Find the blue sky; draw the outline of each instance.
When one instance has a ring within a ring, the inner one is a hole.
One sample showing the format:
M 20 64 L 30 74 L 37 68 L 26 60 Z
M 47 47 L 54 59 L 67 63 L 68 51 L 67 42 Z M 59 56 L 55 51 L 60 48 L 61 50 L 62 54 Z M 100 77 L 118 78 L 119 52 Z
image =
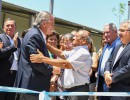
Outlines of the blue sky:
M 104 25 L 107 23 L 111 22 L 115 23 L 119 28 L 119 21 L 117 17 L 113 14 L 112 9 L 114 7 L 118 8 L 119 3 L 125 3 L 126 5 L 126 10 L 125 14 L 122 18 L 122 20 L 129 18 L 128 17 L 128 1 L 130 0 L 54 0 L 54 16 L 73 22 L 90 27 L 100 30 L 102 30 Z M 14 4 L 22 6 L 28 8 L 38 11 L 40 11 L 44 10 L 49 11 L 49 8 L 50 0 L 1 0 L 4 1 L 9 2 Z

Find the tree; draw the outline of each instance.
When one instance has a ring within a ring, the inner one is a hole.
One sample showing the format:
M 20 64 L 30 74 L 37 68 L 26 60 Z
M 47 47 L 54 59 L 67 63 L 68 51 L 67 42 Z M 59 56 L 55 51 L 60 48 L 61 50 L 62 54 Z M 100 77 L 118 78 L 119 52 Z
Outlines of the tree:
M 119 26 L 122 19 L 123 15 L 124 16 L 126 8 L 126 4 L 124 3 L 119 3 L 119 7 L 117 8 L 114 7 L 112 10 L 113 14 L 117 17 L 119 21 Z

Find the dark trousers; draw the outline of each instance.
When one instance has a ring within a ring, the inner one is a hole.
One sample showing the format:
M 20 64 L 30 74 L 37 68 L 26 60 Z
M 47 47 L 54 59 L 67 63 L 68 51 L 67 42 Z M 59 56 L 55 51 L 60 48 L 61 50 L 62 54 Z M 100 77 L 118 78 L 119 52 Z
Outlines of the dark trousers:
M 99 82 L 97 92 L 109 92 L 109 88 L 107 86 L 105 82 L 104 77 L 103 78 L 100 74 L 99 76 L 99 80 L 100 84 Z M 98 100 L 110 100 L 110 97 L 108 96 L 98 96 Z
M 123 92 L 130 92 L 130 83 L 129 85 L 125 84 L 121 84 L 121 81 L 120 83 L 116 83 L 111 85 L 110 92 L 120 92 L 118 93 Z M 111 95 L 110 100 L 130 100 L 130 97 L 126 97 L 114 96 L 116 97 L 112 96 Z
M 20 98 L 19 100 L 39 100 L 39 95 L 37 94 L 22 94 L 21 93 Z
M 89 85 L 87 84 L 79 86 L 77 86 L 69 89 L 68 88 L 66 92 L 88 92 L 89 90 Z M 88 96 L 65 96 L 65 100 L 88 100 Z
M 9 77 L 5 77 L 7 78 L 1 81 L 0 82 L 0 86 L 4 86 L 13 87 L 14 85 L 15 78 L 16 76 L 16 71 L 11 71 L 8 76 Z M 0 100 L 15 100 L 15 94 L 17 93 L 4 92 L 0 92 Z

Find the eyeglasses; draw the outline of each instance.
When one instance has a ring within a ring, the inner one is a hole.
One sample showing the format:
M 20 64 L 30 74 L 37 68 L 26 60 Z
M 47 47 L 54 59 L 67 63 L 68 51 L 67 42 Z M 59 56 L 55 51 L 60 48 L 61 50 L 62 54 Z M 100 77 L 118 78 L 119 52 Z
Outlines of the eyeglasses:
M 121 32 L 130 31 L 130 30 L 120 29 L 119 28 L 119 32 Z

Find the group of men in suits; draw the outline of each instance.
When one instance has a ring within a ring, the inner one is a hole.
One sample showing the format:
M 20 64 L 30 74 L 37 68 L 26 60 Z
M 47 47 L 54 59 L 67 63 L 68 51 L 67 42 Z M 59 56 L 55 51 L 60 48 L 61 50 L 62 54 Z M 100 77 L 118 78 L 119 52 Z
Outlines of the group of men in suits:
M 0 69 L 1 67 L 0 74 L 0 86 L 9 86 L 13 87 L 15 82 L 16 87 L 24 88 L 39 91 L 49 91 L 50 85 L 50 81 L 52 74 L 52 73 L 59 74 L 61 70 L 57 67 L 52 66 L 46 63 L 31 63 L 30 59 L 30 55 L 33 54 L 38 54 L 37 49 L 38 49 L 42 52 L 44 56 L 49 57 L 47 48 L 46 47 L 46 35 L 50 34 L 52 29 L 54 28 L 54 17 L 49 13 L 44 11 L 39 13 L 34 23 L 34 25 L 26 34 L 23 40 L 22 41 L 22 45 L 20 39 L 18 38 L 18 34 L 14 34 L 14 33 L 16 29 L 16 25 L 15 20 L 8 18 L 5 20 L 3 28 L 4 32 L 4 33 L 0 34 Z M 130 92 L 130 54 L 130 21 L 126 21 L 122 23 L 121 23 L 119 31 L 119 37 L 116 26 L 112 23 L 105 25 L 103 32 L 105 36 L 105 40 L 106 44 L 103 49 L 103 52 L 100 58 L 99 63 L 98 73 L 97 84 L 97 91 L 104 92 Z M 1 92 L 0 95 L 0 100 L 15 100 L 15 94 L 13 93 L 5 93 Z M 38 95 L 30 94 L 21 94 L 19 99 L 22 100 L 38 100 Z M 100 97 L 99 100 L 129 100 L 130 98 L 128 97 Z M 41 58 L 37 60 L 41 61 Z
M 129 81 L 130 75 L 130 21 L 126 21 L 121 23 L 119 31 L 119 36 L 118 38 L 117 29 L 114 24 L 111 23 L 105 26 L 104 29 L 103 33 L 105 36 L 106 45 L 104 46 L 102 54 L 99 61 L 98 75 L 97 82 L 97 91 L 104 92 L 130 92 L 130 79 Z M 130 100 L 130 98 L 128 97 L 116 97 L 110 96 L 112 97 L 99 97 L 99 100 Z
M 15 20 L 9 18 L 5 20 L 4 27 L 3 26 L 4 33 L 0 34 L 0 38 L 1 42 L 0 47 L 0 69 L 1 67 L 0 74 L 0 86 L 8 86 L 13 87 L 14 85 L 17 87 L 29 89 L 39 91 L 44 91 L 42 90 L 49 91 L 50 85 L 50 81 L 52 73 L 56 73 L 54 74 L 60 73 L 60 68 L 54 67 L 51 66 L 45 63 L 39 64 L 34 63 L 36 64 L 31 63 L 29 58 L 30 54 L 35 53 L 37 53 L 37 49 L 39 49 L 45 56 L 49 56 L 48 51 L 46 47 L 46 35 L 50 34 L 52 29 L 54 28 L 54 18 L 50 13 L 46 12 L 42 11 L 44 12 L 40 12 L 36 19 L 34 23 L 34 27 L 33 27 L 27 32 L 25 37 L 22 40 L 22 45 L 21 43 L 19 37 L 18 39 L 18 34 L 14 34 L 16 29 L 16 25 Z M 38 95 L 30 94 L 21 94 L 17 96 L 16 95 L 16 99 L 25 100 L 38 100 Z M 13 93 L 5 93 L 1 92 L 0 95 L 0 100 L 15 100 L 15 94 Z M 20 52 L 19 51 L 19 47 L 21 47 Z M 17 75 L 16 73 L 17 71 Z
M 16 80 L 15 86 L 17 87 L 29 89 L 37 91 L 41 91 L 46 90 L 44 91 L 49 91 L 50 85 L 50 81 L 52 74 L 52 73 L 57 74 L 61 73 L 60 72 L 60 68 L 59 68 L 52 66 L 49 65 L 45 63 L 31 63 L 30 59 L 30 55 L 33 53 L 37 54 L 37 49 L 39 49 L 45 56 L 49 57 L 48 51 L 46 47 L 46 35 L 52 34 L 51 33 L 51 31 L 54 27 L 54 18 L 50 13 L 43 11 L 41 12 L 40 12 L 35 20 L 34 25 L 26 34 L 23 40 L 22 39 L 21 52 L 19 62 L 18 66 L 19 66 L 17 75 Z M 38 94 L 21 94 L 20 96 L 20 100 L 38 100 Z

